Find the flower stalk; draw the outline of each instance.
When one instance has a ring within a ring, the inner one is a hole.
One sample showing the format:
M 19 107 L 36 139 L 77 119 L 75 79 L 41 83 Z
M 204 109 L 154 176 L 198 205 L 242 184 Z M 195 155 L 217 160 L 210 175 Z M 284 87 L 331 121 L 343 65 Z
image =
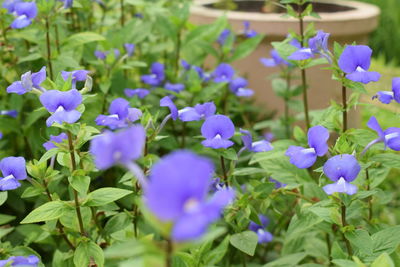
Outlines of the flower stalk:
M 342 101 L 343 109 L 342 113 L 343 119 L 343 134 L 347 129 L 347 123 L 348 125 L 347 118 L 347 90 L 345 85 L 343 83 L 342 86 Z
M 46 32 L 46 38 L 47 54 L 47 58 L 49 70 L 50 77 L 53 81 L 54 76 L 53 75 L 53 71 L 51 59 L 51 51 L 50 34 L 49 19 L 47 16 L 45 20 Z
M 227 171 L 225 163 L 225 160 L 223 156 L 221 154 L 220 159 L 221 167 L 223 175 L 224 180 L 227 186 L 229 186 L 228 176 L 227 175 Z
M 344 203 L 342 201 L 341 204 L 341 216 L 342 226 L 345 227 L 348 225 L 346 219 L 346 207 Z M 351 245 L 349 241 L 346 237 L 344 233 L 343 232 L 343 237 L 348 253 L 350 257 L 350 259 L 353 255 L 353 251 Z

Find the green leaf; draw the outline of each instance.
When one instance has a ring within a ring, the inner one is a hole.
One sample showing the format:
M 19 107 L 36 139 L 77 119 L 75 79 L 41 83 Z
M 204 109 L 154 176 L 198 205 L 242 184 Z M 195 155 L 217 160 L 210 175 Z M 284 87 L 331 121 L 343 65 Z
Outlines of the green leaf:
M 360 267 L 354 262 L 349 260 L 341 259 L 334 259 L 333 261 L 332 259 L 332 264 L 333 262 L 336 266 L 341 267 Z
M 11 221 L 13 221 L 16 217 L 17 216 L 8 215 L 4 214 L 0 214 L 0 225 L 2 225 Z
M 395 267 L 395 265 L 393 261 L 387 253 L 382 253 L 371 265 L 370 267 Z
M 60 218 L 68 209 L 68 207 L 64 202 L 57 200 L 58 201 L 54 201 L 46 203 L 30 212 L 21 222 L 21 224 L 33 223 L 45 221 L 48 221 Z
M 124 229 L 131 224 L 132 219 L 125 213 L 119 213 L 115 215 L 106 223 L 106 224 L 104 228 L 104 234 L 109 235 L 110 235 L 113 233 Z
M 227 252 L 228 251 L 230 236 L 229 238 L 229 235 L 224 238 L 224 239 L 218 246 L 214 248 L 208 253 L 203 258 L 204 262 L 208 265 L 215 265 L 220 262 Z
M 271 262 L 263 266 L 264 267 L 285 267 L 298 266 L 298 263 L 304 259 L 307 255 L 306 253 L 294 253 L 296 254 L 292 254 L 286 255 L 277 259 L 277 260 Z
M 349 240 L 353 247 L 354 248 L 360 252 L 360 253 L 368 255 L 372 254 L 373 248 L 373 242 L 369 234 L 366 230 L 361 229 L 357 229 L 357 230 L 345 233 L 346 238 Z
M 137 256 L 141 254 L 145 251 L 145 249 L 142 244 L 138 242 L 135 240 L 131 240 L 126 242 L 120 243 L 115 243 L 111 246 L 106 249 L 105 251 L 105 255 L 107 259 L 120 259 L 133 257 Z
M 81 242 L 74 252 L 74 259 L 73 259 L 75 266 L 90 266 L 95 266 L 94 264 L 98 264 L 96 266 L 101 267 L 105 266 L 104 265 L 104 257 L 103 250 L 95 243 L 91 241 L 87 242 Z
M 64 45 L 68 47 L 69 48 L 74 48 L 78 46 L 80 46 L 87 43 L 98 41 L 104 41 L 105 39 L 103 36 L 94 32 L 79 32 L 81 33 L 74 34 L 70 36 L 65 40 Z
M 106 187 L 105 188 L 101 188 L 89 193 L 87 199 L 84 204 L 86 206 L 102 206 L 122 198 L 133 192 L 128 190 L 118 188 Z
M 258 237 L 256 233 L 252 231 L 246 231 L 239 233 L 235 234 L 230 237 L 230 244 L 241 251 L 251 256 L 253 256 L 258 243 Z
M 385 252 L 389 254 L 393 252 L 396 249 L 400 242 L 400 226 L 392 226 L 378 232 L 372 235 L 374 250 L 374 254 L 380 254 Z
M 400 155 L 392 153 L 383 153 L 375 155 L 369 159 L 372 161 L 378 162 L 386 166 L 391 168 L 395 168 L 400 169 Z
M 233 54 L 229 59 L 230 62 L 236 61 L 236 60 L 244 58 L 253 52 L 264 38 L 264 35 L 258 34 L 258 35 L 252 38 L 247 39 L 240 44 L 236 47 Z
M 69 176 L 68 179 L 69 182 L 72 187 L 77 191 L 82 194 L 84 194 L 88 191 L 90 183 L 91 180 L 89 176 Z
M 8 192 L 6 191 L 1 191 L 0 194 L 0 206 L 5 203 L 5 200 L 6 202 L 8 196 Z

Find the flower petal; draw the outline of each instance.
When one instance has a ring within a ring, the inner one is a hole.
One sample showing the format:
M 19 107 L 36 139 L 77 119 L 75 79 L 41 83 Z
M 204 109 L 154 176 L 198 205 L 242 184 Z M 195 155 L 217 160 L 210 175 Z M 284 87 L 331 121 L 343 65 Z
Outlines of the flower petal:
M 328 195 L 330 195 L 336 192 L 341 193 L 345 193 L 349 195 L 351 195 L 355 194 L 358 190 L 357 186 L 354 185 L 349 183 L 342 178 L 335 183 L 324 186 L 323 189 Z
M 286 152 L 285 155 L 289 157 L 290 159 L 290 163 L 301 169 L 311 167 L 315 162 L 317 158 L 317 154 L 316 154 L 314 149 L 313 148 L 307 149 L 297 146 L 290 146 Z
M 342 155 L 337 155 L 328 159 L 324 165 L 323 170 L 326 176 L 331 180 L 335 182 L 339 180 L 340 178 L 344 178 L 348 183 L 356 179 L 361 169 L 361 167 L 356 159 L 353 155 L 347 154 L 340 154 Z
M 328 150 L 328 146 L 327 142 L 329 138 L 329 132 L 325 127 L 318 125 L 317 126 L 311 127 L 308 132 L 308 143 L 310 147 L 314 148 L 317 155 L 321 157 L 322 156 L 326 154 Z
M 346 75 L 346 78 L 353 81 L 362 83 L 367 84 L 370 82 L 376 82 L 380 79 L 381 75 L 377 72 L 361 71 L 356 71 Z

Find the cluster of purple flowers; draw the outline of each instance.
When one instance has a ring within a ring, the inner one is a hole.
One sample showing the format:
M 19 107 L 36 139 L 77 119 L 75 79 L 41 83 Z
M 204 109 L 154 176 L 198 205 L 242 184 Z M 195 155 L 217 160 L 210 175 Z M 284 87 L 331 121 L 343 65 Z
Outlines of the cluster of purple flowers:
M 221 64 L 217 66 L 217 67 L 212 74 L 212 77 L 214 77 L 214 82 L 220 83 L 223 82 L 229 83 L 229 88 L 231 92 L 237 96 L 242 97 L 251 97 L 254 93 L 255 92 L 251 89 L 247 88 L 248 82 L 247 80 L 241 77 L 234 77 L 235 75 L 235 71 L 232 66 L 226 63 L 221 63 Z

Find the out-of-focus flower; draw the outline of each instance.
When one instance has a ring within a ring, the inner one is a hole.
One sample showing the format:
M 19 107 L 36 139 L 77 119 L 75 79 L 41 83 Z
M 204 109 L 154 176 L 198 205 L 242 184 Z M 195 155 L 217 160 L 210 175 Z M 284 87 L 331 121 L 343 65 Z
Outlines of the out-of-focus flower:
M 4 115 L 9 116 L 15 118 L 17 117 L 18 113 L 18 111 L 16 110 L 2 110 L 1 112 L 0 110 L 0 115 Z
M 124 48 L 126 52 L 129 57 L 133 56 L 135 49 L 135 44 L 127 43 L 125 43 L 124 46 Z
M 6 266 L 25 267 L 37 267 L 40 261 L 38 257 L 34 255 L 31 255 L 26 257 L 22 256 L 12 256 L 5 260 L 0 260 L 0 266 Z
M 163 82 L 165 78 L 165 74 L 164 65 L 160 63 L 156 62 L 152 64 L 151 69 L 151 74 L 143 75 L 141 77 L 142 82 L 149 85 L 154 86 L 158 86 Z
M 269 232 L 266 229 L 266 228 L 269 224 L 269 220 L 266 216 L 262 215 L 259 215 L 259 219 L 261 223 L 261 225 L 258 224 L 252 221 L 250 223 L 248 229 L 256 233 L 258 237 L 258 242 L 259 244 L 271 242 L 273 238 L 273 235 Z
M 226 63 L 220 63 L 214 71 L 212 75 L 214 77 L 214 81 L 217 82 L 230 82 L 232 79 L 235 73 L 234 69 L 228 64 Z
M 108 52 L 104 51 L 96 50 L 94 53 L 95 57 L 100 60 L 105 60 L 107 56 Z
M 257 36 L 258 33 L 254 30 L 250 29 L 250 23 L 249 21 L 245 21 L 243 22 L 244 28 L 244 32 L 243 32 L 246 37 L 248 38 L 252 38 L 256 36 Z
M 371 116 L 370 120 L 368 121 L 367 126 L 371 129 L 377 132 L 378 136 L 378 138 L 373 140 L 367 145 L 362 153 L 364 153 L 373 145 L 377 143 L 382 142 L 384 143 L 385 148 L 388 147 L 396 151 L 400 151 L 400 128 L 394 127 L 390 127 L 383 131 L 377 120 L 374 116 Z
M 224 29 L 220 34 L 217 40 L 218 44 L 222 46 L 224 45 L 227 39 L 231 33 L 232 32 L 228 29 Z
M 178 83 L 174 84 L 174 83 L 167 82 L 164 86 L 165 89 L 171 91 L 176 92 L 174 93 L 178 93 L 184 90 L 185 89 L 185 85 L 183 84 Z
M 176 120 L 178 117 L 178 110 L 176 106 L 172 100 L 169 96 L 164 96 L 160 101 L 160 106 L 164 107 L 168 107 L 170 111 L 170 114 L 173 120 Z
M 61 75 L 65 82 L 66 81 L 71 77 L 72 89 L 76 89 L 76 82 L 85 81 L 86 81 L 87 77 L 87 75 L 91 72 L 87 70 L 76 70 L 74 71 L 63 71 L 62 70 Z
M 67 9 L 72 7 L 73 5 L 73 0 L 58 0 L 64 3 L 64 8 Z
M 14 21 L 12 23 L 10 28 L 17 29 L 23 28 L 29 26 L 32 22 L 33 19 L 37 16 L 38 10 L 35 2 L 17 2 L 17 3 L 13 5 L 13 13 L 16 17 Z
M 224 207 L 233 201 L 234 197 L 234 191 L 228 188 L 223 190 L 219 190 L 210 197 L 207 197 L 211 182 L 211 176 L 214 171 L 213 165 L 211 161 L 205 158 L 196 155 L 188 151 L 176 151 L 164 157 L 152 167 L 150 181 L 144 193 L 144 201 L 149 210 L 161 221 L 167 223 L 172 223 L 171 237 L 175 241 L 181 242 L 198 239 L 206 232 L 208 225 L 219 218 Z
M 255 92 L 251 89 L 247 88 L 248 82 L 247 80 L 241 77 L 239 77 L 234 79 L 230 82 L 229 87 L 232 93 L 239 97 L 251 97 L 254 93 Z
M 132 98 L 130 97 L 136 96 L 141 99 L 145 98 L 150 92 L 148 89 L 141 88 L 133 89 L 126 88 L 125 90 L 124 88 L 124 92 L 126 96 Z
M 378 93 L 371 98 L 373 99 L 378 98 L 380 102 L 385 103 L 383 104 L 388 104 L 393 100 L 394 100 L 398 103 L 400 103 L 400 77 L 396 77 L 392 79 L 392 91 L 382 91 L 376 92 Z
M 198 104 L 193 107 L 187 107 L 182 109 L 178 111 L 179 119 L 183 121 L 197 121 L 208 118 L 210 116 L 214 115 L 216 111 L 216 107 L 214 103 L 215 102 L 209 102 L 202 104 Z
M 250 132 L 246 130 L 240 129 L 240 132 L 243 134 L 241 138 L 243 142 L 245 149 L 246 149 L 252 152 L 264 152 L 269 151 L 273 149 L 273 147 L 269 141 L 265 140 L 261 140 L 254 142 L 252 140 L 252 136 Z
M 47 151 L 53 148 L 54 148 L 58 147 L 54 144 L 58 144 L 63 142 L 63 141 L 68 139 L 68 138 L 67 134 L 63 133 L 60 134 L 56 136 L 52 135 L 50 135 L 50 140 L 44 143 L 43 146 Z
M 260 58 L 260 61 L 264 66 L 269 67 L 274 67 L 282 65 L 290 66 L 290 63 L 283 59 L 275 49 L 271 49 L 270 52 L 270 54 L 271 58 Z

